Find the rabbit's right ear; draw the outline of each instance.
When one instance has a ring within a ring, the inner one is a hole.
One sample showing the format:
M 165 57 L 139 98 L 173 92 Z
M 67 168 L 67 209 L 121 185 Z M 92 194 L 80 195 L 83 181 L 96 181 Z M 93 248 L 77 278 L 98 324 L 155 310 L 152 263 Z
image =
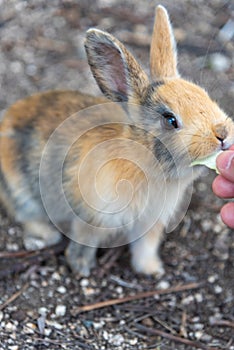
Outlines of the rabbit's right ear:
M 174 78 L 180 75 L 177 70 L 177 55 L 176 44 L 171 23 L 167 11 L 163 6 L 159 5 L 156 9 L 155 20 L 152 38 L 151 44 L 150 55 L 150 64 L 151 76 L 154 80 L 158 80 L 166 78 Z
M 85 45 L 88 61 L 94 77 L 103 93 L 114 102 L 130 102 L 139 101 L 148 84 L 148 77 L 132 55 L 130 53 L 118 40 L 111 35 L 98 29 L 89 29 L 87 33 Z

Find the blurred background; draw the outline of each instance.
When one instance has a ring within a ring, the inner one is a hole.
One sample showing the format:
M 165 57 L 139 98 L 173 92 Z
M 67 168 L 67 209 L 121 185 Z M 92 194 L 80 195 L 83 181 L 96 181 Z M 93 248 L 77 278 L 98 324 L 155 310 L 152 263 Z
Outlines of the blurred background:
M 111 33 L 127 45 L 148 71 L 148 64 L 149 48 L 154 17 L 155 6 L 160 3 L 167 7 L 174 27 L 179 51 L 179 67 L 182 74 L 209 89 L 210 94 L 221 104 L 228 113 L 232 114 L 234 106 L 234 2 L 222 0 L 179 0 L 175 1 L 165 0 L 160 1 L 126 0 L 49 0 L 32 0 L 28 1 L 18 0 L 0 0 L 0 83 L 1 87 L 0 102 L 0 110 L 3 110 L 16 100 L 39 91 L 51 89 L 76 89 L 95 94 L 100 93 L 90 73 L 87 63 L 83 44 L 86 30 L 91 27 L 97 27 Z
M 126 247 L 104 252 L 98 260 L 98 266 L 93 272 L 89 279 L 80 279 L 72 274 L 63 255 L 50 252 L 33 260 L 26 254 L 17 259 L 17 252 L 23 248 L 21 228 L 1 209 L 0 214 L 0 252 L 10 252 L 9 258 L 0 260 L 0 303 L 8 301 L 3 311 L 0 304 L 0 348 L 9 350 L 60 349 L 129 349 L 192 350 L 192 347 L 156 336 L 152 331 L 156 329 L 190 339 L 195 342 L 200 341 L 203 345 L 202 349 L 214 348 L 234 350 L 233 333 L 234 247 L 233 232 L 220 222 L 219 213 L 223 201 L 215 197 L 211 190 L 211 183 L 215 173 L 206 171 L 206 175 L 195 184 L 193 200 L 183 221 L 174 232 L 166 235 L 161 251 L 167 274 L 160 279 L 135 274 L 130 266 L 129 253 Z M 85 31 L 91 27 L 97 27 L 113 34 L 124 43 L 148 71 L 149 49 L 156 5 L 160 3 L 168 9 L 174 27 L 179 53 L 179 67 L 181 74 L 206 88 L 230 116 L 234 117 L 234 0 L 95 0 L 0 0 L 0 114 L 16 100 L 41 91 L 55 89 L 73 89 L 96 95 L 101 94 L 89 70 L 84 49 Z M 167 288 L 174 285 L 205 281 L 204 287 L 187 293 L 167 295 L 94 311 L 77 315 L 77 306 L 124 296 L 141 291 Z M 137 325 L 151 328 L 151 332 L 141 330 Z M 19 295 L 13 303 L 8 299 L 13 295 Z

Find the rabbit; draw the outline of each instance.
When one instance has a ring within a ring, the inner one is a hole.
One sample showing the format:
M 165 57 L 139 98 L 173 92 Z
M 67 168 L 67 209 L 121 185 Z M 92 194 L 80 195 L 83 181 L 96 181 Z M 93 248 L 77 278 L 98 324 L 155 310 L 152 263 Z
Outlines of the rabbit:
M 117 246 L 119 237 L 123 236 L 130 245 L 132 267 L 138 273 L 149 275 L 160 275 L 164 273 L 164 267 L 159 255 L 159 249 L 165 229 L 182 204 L 188 189 L 202 171 L 203 166 L 189 167 L 193 160 L 206 157 L 215 152 L 228 149 L 234 141 L 234 126 L 232 121 L 208 95 L 204 89 L 180 77 L 177 67 L 177 51 L 172 26 L 166 9 L 160 5 L 156 7 L 154 27 L 150 51 L 150 78 L 125 46 L 112 35 L 93 27 L 87 31 L 85 46 L 88 62 L 93 75 L 104 96 L 96 97 L 74 91 L 48 91 L 31 96 L 17 102 L 8 109 L 1 123 L 0 180 L 0 198 L 10 214 L 22 225 L 24 233 L 23 239 L 26 249 L 36 249 L 56 244 L 61 238 L 60 222 L 69 222 L 68 235 L 71 239 L 65 253 L 68 263 L 73 271 L 83 276 L 88 276 L 95 265 L 97 248 L 101 246 Z M 88 113 L 92 111 L 103 123 L 94 127 Z M 55 185 L 61 169 L 63 192 L 57 191 Z M 64 193 L 73 210 L 67 210 L 60 201 Z M 83 122 L 70 116 L 84 112 Z M 64 151 L 66 158 L 59 158 Z

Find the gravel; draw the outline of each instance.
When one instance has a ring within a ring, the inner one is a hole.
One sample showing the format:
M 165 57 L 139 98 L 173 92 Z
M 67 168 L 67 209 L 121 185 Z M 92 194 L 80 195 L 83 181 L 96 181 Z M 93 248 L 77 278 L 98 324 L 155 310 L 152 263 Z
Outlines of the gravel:
M 233 332 L 234 318 L 234 247 L 233 232 L 221 223 L 218 213 L 223 201 L 215 197 L 211 190 L 212 171 L 195 184 L 193 198 L 186 217 L 173 233 L 167 234 L 161 250 L 167 273 L 160 279 L 134 274 L 129 265 L 129 252 L 126 246 L 113 251 L 101 250 L 98 259 L 98 266 L 89 278 L 81 278 L 71 273 L 62 254 L 48 256 L 43 262 L 33 261 L 22 271 L 11 274 L 0 281 L 0 350 L 74 349 L 129 349 L 192 350 L 196 348 L 139 329 L 138 325 L 202 343 L 205 347 L 234 350 Z M 16 100 L 36 92 L 51 89 L 76 89 L 96 95 L 100 93 L 89 71 L 83 46 L 85 31 L 93 25 L 107 30 L 124 41 L 148 69 L 148 54 L 154 8 L 158 1 L 108 0 L 91 1 L 35 0 L 24 1 L 16 0 L 0 0 L 0 82 L 1 86 L 0 107 L 2 112 Z M 234 81 L 233 2 L 220 0 L 211 1 L 197 0 L 173 1 L 166 0 L 162 2 L 168 8 L 173 22 L 180 53 L 180 67 L 181 73 L 204 86 L 229 114 L 233 116 L 234 104 Z M 76 312 L 79 306 L 131 295 L 150 290 L 162 289 L 193 282 L 204 282 L 200 288 L 186 292 L 157 296 L 81 313 Z M 0 250 L 14 253 L 23 248 L 21 228 L 2 210 L 0 214 Z M 0 272 L 22 263 L 22 259 L 0 258 Z M 110 268 L 106 262 L 120 250 Z M 18 296 L 13 300 L 8 300 L 18 292 Z

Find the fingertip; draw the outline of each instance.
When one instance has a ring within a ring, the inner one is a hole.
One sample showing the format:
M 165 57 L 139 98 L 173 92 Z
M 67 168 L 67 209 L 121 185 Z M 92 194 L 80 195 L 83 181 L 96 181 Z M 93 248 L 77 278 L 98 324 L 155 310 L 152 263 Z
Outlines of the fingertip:
M 230 203 L 228 203 L 223 206 L 220 212 L 221 217 L 223 222 L 228 226 L 233 229 L 234 229 L 234 203 L 232 202 Z
M 217 157 L 216 162 L 217 167 L 221 174 L 223 176 L 230 181 L 234 182 L 234 154 L 233 150 L 228 150 L 223 152 Z
M 228 180 L 224 177 L 221 174 L 214 179 L 212 186 L 213 191 L 216 195 L 217 196 L 221 198 L 234 198 L 234 182 Z
M 219 197 L 219 190 L 220 186 L 219 186 L 221 175 L 217 175 L 219 176 L 216 176 L 212 183 L 212 190 L 215 194 L 215 195 Z

